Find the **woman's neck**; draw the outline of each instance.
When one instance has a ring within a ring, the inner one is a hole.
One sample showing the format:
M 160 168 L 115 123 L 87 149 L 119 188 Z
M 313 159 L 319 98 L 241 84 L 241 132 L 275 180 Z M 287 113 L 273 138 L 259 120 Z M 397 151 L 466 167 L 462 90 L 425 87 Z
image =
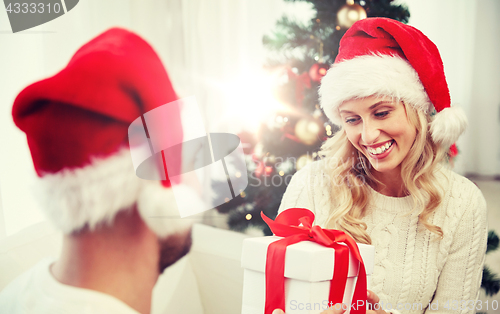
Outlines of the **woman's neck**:
M 385 172 L 381 173 L 373 170 L 372 175 L 383 184 L 379 184 L 374 181 L 371 185 L 374 190 L 384 195 L 392 197 L 403 197 L 408 195 L 408 192 L 406 188 L 402 179 L 401 172 L 401 165 L 390 171 Z

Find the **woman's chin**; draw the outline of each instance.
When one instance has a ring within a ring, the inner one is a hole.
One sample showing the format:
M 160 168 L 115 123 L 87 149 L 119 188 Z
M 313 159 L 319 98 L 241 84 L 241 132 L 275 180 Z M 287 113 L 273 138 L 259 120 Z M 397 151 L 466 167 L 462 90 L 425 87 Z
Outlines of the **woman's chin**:
M 370 158 L 370 166 L 371 170 L 380 173 L 389 173 L 393 171 L 397 170 L 399 165 L 388 162 L 377 160 L 371 160 Z

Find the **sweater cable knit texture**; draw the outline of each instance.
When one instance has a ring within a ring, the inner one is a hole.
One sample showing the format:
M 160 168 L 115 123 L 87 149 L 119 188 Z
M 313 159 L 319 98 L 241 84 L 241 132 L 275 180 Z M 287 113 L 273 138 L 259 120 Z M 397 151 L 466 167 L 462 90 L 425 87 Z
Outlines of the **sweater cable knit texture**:
M 367 225 L 367 231 L 375 248 L 375 266 L 371 281 L 371 288 L 379 297 L 381 306 L 390 313 L 475 313 L 472 305 L 478 298 L 485 256 L 487 237 L 486 203 L 480 190 L 472 182 L 442 166 L 436 172 L 436 176 L 443 189 L 443 198 L 441 204 L 429 218 L 429 222 L 442 228 L 444 234 L 443 239 L 427 230 L 418 220 L 418 213 L 411 211 L 413 204 L 411 196 L 397 198 L 383 195 L 370 188 L 369 202 L 366 214 L 362 219 Z M 281 202 L 279 212 L 296 207 L 307 208 L 314 212 L 316 216 L 314 224 L 325 228 L 329 213 L 332 208 L 329 181 L 328 183 L 320 161 L 306 166 L 294 175 Z

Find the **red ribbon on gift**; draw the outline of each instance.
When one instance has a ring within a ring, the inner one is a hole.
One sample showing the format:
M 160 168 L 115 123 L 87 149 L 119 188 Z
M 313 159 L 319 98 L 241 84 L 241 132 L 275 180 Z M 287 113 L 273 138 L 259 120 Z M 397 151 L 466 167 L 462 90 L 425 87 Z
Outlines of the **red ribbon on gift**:
M 285 237 L 270 244 L 267 250 L 266 271 L 265 269 L 266 287 L 265 314 L 271 314 L 274 310 L 279 308 L 285 311 L 285 258 L 287 246 L 303 241 L 310 241 L 335 249 L 335 264 L 333 277 L 331 281 L 329 296 L 329 305 L 342 304 L 348 272 L 349 258 L 349 249 L 353 256 L 359 263 L 359 273 L 351 304 L 357 304 L 351 308 L 351 314 L 365 314 L 367 295 L 366 271 L 356 242 L 348 235 L 341 231 L 332 229 L 323 229 L 318 226 L 312 226 L 314 215 L 310 210 L 302 208 L 290 208 L 278 215 L 274 221 L 267 217 L 261 211 L 261 216 L 276 236 Z M 347 246 L 338 244 L 344 242 Z M 358 306 L 359 299 L 362 305 Z

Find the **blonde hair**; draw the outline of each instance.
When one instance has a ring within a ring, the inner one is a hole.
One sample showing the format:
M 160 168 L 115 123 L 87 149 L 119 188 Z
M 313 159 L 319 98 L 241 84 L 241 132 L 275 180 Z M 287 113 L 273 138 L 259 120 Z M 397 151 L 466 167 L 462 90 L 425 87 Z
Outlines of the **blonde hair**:
M 342 230 L 349 234 L 359 243 L 371 244 L 371 239 L 366 230 L 368 226 L 361 220 L 366 213 L 370 190 L 368 184 L 372 183 L 384 185 L 369 172 L 368 161 L 349 141 L 345 132 L 342 128 L 336 135 L 326 141 L 321 148 L 320 155 L 324 160 L 323 169 L 329 180 L 331 189 L 328 198 L 324 201 L 330 204 L 322 204 L 330 207 L 330 212 L 326 227 Z M 430 231 L 442 237 L 443 233 L 440 227 L 432 224 L 427 221 L 429 217 L 440 204 L 442 199 L 439 185 L 434 175 L 434 171 L 438 165 L 444 158 L 446 153 L 444 149 L 432 141 L 429 130 L 430 116 L 424 112 L 404 103 L 409 123 L 415 127 L 417 132 L 415 140 L 408 153 L 401 163 L 401 174 L 404 186 L 411 196 L 414 204 L 412 212 L 420 210 L 419 221 Z

